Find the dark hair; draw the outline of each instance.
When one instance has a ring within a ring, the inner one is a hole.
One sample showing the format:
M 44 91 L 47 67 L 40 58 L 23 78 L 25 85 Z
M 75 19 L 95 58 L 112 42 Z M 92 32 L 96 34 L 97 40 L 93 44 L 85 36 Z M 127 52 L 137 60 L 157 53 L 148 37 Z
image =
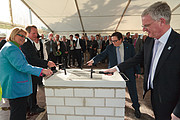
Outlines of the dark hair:
M 127 32 L 126 35 L 127 35 L 131 32 Z
M 72 33 L 69 37 L 73 37 Z
M 79 34 L 77 33 L 76 32 L 75 36 L 79 37 Z
M 119 39 L 118 40 L 122 39 L 122 34 L 119 32 L 114 32 L 111 36 L 111 37 L 115 36 Z
M 34 25 L 30 25 L 32 26 L 28 26 L 25 28 L 28 33 L 32 32 L 31 31 L 31 28 L 33 28 L 37 29 L 38 28 Z

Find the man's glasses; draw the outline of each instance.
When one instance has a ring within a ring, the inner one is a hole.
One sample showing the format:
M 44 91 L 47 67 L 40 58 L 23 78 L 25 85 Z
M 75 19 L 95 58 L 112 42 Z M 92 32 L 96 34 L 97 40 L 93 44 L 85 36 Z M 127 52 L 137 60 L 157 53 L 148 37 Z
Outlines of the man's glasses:
M 142 25 L 143 28 L 147 28 L 148 27 L 156 21 L 153 21 L 152 23 L 144 25 Z
M 113 40 L 112 42 L 116 43 L 116 42 L 120 40 Z
M 17 34 L 17 35 L 26 39 L 27 39 L 27 37 L 23 35 L 19 34 Z

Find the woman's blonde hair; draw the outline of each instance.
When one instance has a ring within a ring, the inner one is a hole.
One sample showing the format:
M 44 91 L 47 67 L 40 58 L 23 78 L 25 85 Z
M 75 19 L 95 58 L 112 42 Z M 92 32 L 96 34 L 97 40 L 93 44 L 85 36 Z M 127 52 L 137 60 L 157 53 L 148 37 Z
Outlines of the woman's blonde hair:
M 17 28 L 13 28 L 8 39 L 6 40 L 9 41 L 13 41 L 15 37 L 18 33 L 23 32 L 27 35 L 27 33 L 23 28 L 15 27 Z

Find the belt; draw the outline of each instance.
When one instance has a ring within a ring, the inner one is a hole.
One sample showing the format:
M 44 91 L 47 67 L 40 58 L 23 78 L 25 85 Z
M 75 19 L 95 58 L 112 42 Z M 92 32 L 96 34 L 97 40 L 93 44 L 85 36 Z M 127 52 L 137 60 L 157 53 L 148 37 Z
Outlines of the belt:
M 10 110 L 10 107 L 0 107 L 0 110 L 6 111 Z

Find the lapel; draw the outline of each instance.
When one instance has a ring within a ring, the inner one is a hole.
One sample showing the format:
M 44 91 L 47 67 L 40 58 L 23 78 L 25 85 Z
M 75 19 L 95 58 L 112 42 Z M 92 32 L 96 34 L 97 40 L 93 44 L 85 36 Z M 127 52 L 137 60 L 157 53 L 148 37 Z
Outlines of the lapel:
M 154 42 L 154 38 L 149 38 L 145 41 L 147 41 L 145 45 L 144 46 L 144 57 L 145 65 L 147 69 L 149 75 L 149 72 L 151 63 L 152 55 Z
M 124 61 L 128 59 L 128 50 L 129 48 L 127 44 L 123 42 L 124 46 Z
M 175 39 L 173 33 L 174 35 L 174 31 L 172 29 L 172 31 L 164 48 L 158 62 L 156 69 L 155 76 L 154 77 L 157 75 L 161 68 L 164 63 L 170 54 L 173 50 L 175 46 L 174 41 Z
M 117 57 L 116 48 L 113 44 L 112 47 L 112 52 L 111 50 L 109 54 L 112 55 L 111 59 L 115 59 L 117 65 Z
M 35 46 L 35 42 L 34 44 L 28 39 L 30 38 L 26 39 L 29 41 L 27 41 L 31 47 L 36 51 L 34 52 L 37 52 L 37 48 Z

